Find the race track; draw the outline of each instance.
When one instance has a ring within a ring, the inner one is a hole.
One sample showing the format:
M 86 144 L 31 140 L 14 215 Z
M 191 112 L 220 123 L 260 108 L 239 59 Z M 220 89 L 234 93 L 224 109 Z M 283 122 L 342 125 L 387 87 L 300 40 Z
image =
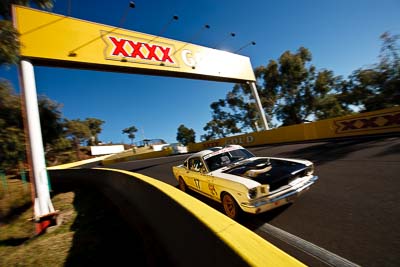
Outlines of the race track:
M 363 266 L 400 266 L 400 206 L 398 202 L 400 186 L 400 137 L 394 136 L 308 143 L 280 145 L 258 147 L 248 149 L 258 156 L 271 156 L 309 159 L 315 163 L 319 181 L 294 204 L 269 212 L 254 216 L 247 216 L 239 222 L 245 226 L 302 261 L 308 265 L 317 266 L 328 266 L 327 262 L 321 260 L 298 249 L 276 237 L 269 234 L 264 230 L 269 224 L 329 251 L 354 263 Z M 172 174 L 171 169 L 173 165 L 180 164 L 188 155 L 179 155 L 164 158 L 127 162 L 107 166 L 107 168 L 123 169 L 147 175 L 175 186 L 178 185 Z M 218 205 L 194 193 L 191 194 L 220 211 Z

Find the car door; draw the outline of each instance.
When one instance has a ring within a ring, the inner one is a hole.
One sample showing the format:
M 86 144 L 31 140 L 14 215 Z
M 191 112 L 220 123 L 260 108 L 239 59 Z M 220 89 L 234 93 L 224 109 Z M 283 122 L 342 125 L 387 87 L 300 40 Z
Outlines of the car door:
M 200 159 L 196 157 L 189 159 L 186 173 L 187 180 L 186 182 L 188 186 L 195 190 L 196 190 L 200 191 L 201 189 L 199 177 L 200 173 L 199 165 L 199 161 Z
M 195 157 L 190 159 L 189 158 L 188 167 L 188 171 L 187 175 L 188 179 L 188 185 L 193 188 L 193 189 L 201 192 L 204 194 L 210 195 L 209 184 L 211 181 L 211 176 L 207 175 L 205 169 L 204 164 L 200 157 Z

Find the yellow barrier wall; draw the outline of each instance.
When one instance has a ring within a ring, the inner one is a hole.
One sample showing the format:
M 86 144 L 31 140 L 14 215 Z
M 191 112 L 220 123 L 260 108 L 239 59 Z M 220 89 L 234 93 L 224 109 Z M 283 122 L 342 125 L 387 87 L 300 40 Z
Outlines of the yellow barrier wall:
M 271 130 L 251 133 L 199 143 L 189 144 L 187 149 L 192 152 L 201 150 L 209 147 L 220 146 L 231 144 L 238 144 L 244 146 L 254 146 L 266 144 L 280 143 L 335 138 L 354 136 L 379 134 L 396 132 L 400 132 L 400 107 L 394 107 L 377 111 L 345 116 L 336 118 L 323 120 L 311 123 L 307 123 L 277 128 Z
M 174 187 L 165 183 L 144 175 L 121 170 L 105 169 L 68 169 L 48 171 L 54 190 L 61 190 L 77 188 L 88 186 L 92 189 L 96 189 L 105 194 L 116 206 L 133 229 L 139 228 L 144 242 L 148 242 L 145 252 L 150 258 L 160 254 L 160 249 L 166 256 L 162 261 L 167 266 L 261 266 L 265 267 L 292 266 L 305 266 L 301 262 L 279 249 L 248 229 L 207 205 Z M 105 231 L 112 231 L 112 229 L 105 229 Z M 153 245 L 154 241 L 157 245 Z
M 161 151 L 156 151 L 145 153 L 134 155 L 118 157 L 118 154 L 111 156 L 110 157 L 103 160 L 102 159 L 102 164 L 105 165 L 128 161 L 144 159 L 162 157 L 168 156 L 172 154 L 173 154 L 173 152 L 172 148 L 168 148 Z
M 79 167 L 86 164 L 98 162 L 105 159 L 105 158 L 109 157 L 109 155 L 106 155 L 102 156 L 89 159 L 79 161 L 70 163 L 47 167 L 48 170 L 54 170 L 67 169 Z

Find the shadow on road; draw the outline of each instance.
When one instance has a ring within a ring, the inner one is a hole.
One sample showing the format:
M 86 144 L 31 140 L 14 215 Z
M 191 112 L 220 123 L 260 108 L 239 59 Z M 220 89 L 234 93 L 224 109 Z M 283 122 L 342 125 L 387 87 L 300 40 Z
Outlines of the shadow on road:
M 266 212 L 259 214 L 245 214 L 239 222 L 240 223 L 244 226 L 253 231 L 255 230 L 264 224 L 269 222 L 271 221 L 287 210 L 293 204 L 291 203 L 285 205 Z
M 301 144 L 291 144 L 271 146 L 259 148 L 251 148 L 250 150 L 258 156 L 268 156 L 279 157 L 298 158 L 307 159 L 321 165 L 327 162 L 342 159 L 351 153 L 357 152 L 371 148 L 381 144 L 382 142 L 382 138 L 377 139 L 369 138 L 350 140 L 340 140 L 325 142 L 319 142 L 314 145 L 309 143 Z M 398 154 L 400 150 L 400 145 L 396 145 L 382 153 L 377 154 L 376 157 L 392 154 Z M 279 152 L 280 148 L 285 148 L 285 151 Z M 269 149 L 272 153 L 268 153 Z
M 135 266 L 147 266 L 145 256 L 143 242 L 139 235 L 131 229 L 119 214 L 117 209 L 100 193 L 86 188 L 83 190 L 79 189 L 75 190 L 75 196 L 73 204 L 77 213 L 77 216 L 70 229 L 75 232 L 72 246 L 64 266 L 123 266 L 129 263 Z
M 250 230 L 254 230 L 263 224 L 268 222 L 272 220 L 278 216 L 291 206 L 291 203 L 277 208 L 267 212 L 260 214 L 254 214 L 242 213 L 240 217 L 238 218 L 237 222 L 250 229 Z M 221 204 L 206 197 L 192 190 L 188 190 L 186 193 L 204 203 L 223 214 L 224 212 Z M 179 188 L 178 186 L 175 187 Z

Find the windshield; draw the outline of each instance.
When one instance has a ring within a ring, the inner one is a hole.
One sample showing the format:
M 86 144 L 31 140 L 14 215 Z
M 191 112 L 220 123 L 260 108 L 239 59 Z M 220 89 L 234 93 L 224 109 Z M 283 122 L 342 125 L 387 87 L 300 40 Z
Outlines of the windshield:
M 207 155 L 203 157 L 204 161 L 208 167 L 210 171 L 210 172 L 215 170 L 221 168 L 238 161 L 241 160 L 253 157 L 255 156 L 252 153 L 245 149 L 235 149 L 237 150 L 233 150 L 227 151 L 221 150 L 221 153 L 218 153 L 219 151 L 214 152 L 212 156 Z

